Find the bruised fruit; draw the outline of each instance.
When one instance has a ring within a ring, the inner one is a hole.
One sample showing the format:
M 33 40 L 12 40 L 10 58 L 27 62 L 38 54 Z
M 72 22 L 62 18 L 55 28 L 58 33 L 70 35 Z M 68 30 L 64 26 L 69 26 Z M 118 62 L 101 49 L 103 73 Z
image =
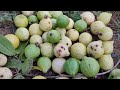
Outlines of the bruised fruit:
M 20 27 L 22 28 L 18 28 L 15 33 L 15 34 L 19 39 L 21 41 L 25 41 L 29 39 L 29 32 L 26 28 Z
M 41 52 L 42 56 L 49 57 L 47 58 L 52 58 L 54 56 L 53 47 L 51 43 L 45 43 L 41 44 Z
M 29 16 L 33 14 L 35 12 L 33 11 L 22 11 L 22 14 L 26 16 Z
M 87 49 L 87 51 L 88 55 L 93 57 L 97 59 L 98 58 L 102 57 L 104 53 L 104 47 L 103 49 L 102 41 L 98 40 L 100 41 L 94 41 L 88 44 Z
M 114 64 L 113 58 L 112 58 L 110 54 L 106 54 L 108 55 L 103 55 L 100 59 L 99 57 L 99 62 L 101 69 L 105 70 L 109 70 L 113 68 Z
M 70 17 L 69 19 L 69 23 L 67 27 L 65 28 L 68 30 L 72 29 L 74 26 L 74 22 Z
M 120 78 L 120 69 L 115 69 L 111 71 L 109 75 L 108 79 L 117 79 L 119 75 L 119 80 Z
M 47 73 L 48 71 L 51 67 L 51 60 L 47 57 L 40 57 L 38 61 L 37 60 L 37 65 L 43 73 Z
M 47 33 L 49 32 L 44 32 L 42 36 L 43 42 L 48 42 L 47 37 Z
M 87 23 L 89 25 L 95 21 L 95 17 L 93 13 L 89 11 L 85 11 L 87 12 L 84 12 L 80 15 Z
M 37 17 L 40 21 L 41 20 L 46 16 L 50 18 L 51 18 L 51 16 L 49 12 L 50 11 L 38 11 L 37 13 Z
M 86 30 L 87 28 L 87 23 L 83 20 L 79 20 L 75 22 L 74 27 L 78 32 L 82 32 Z
M 33 79 L 46 79 L 46 77 L 39 75 L 32 78 Z
M 113 48 L 114 41 L 103 41 L 103 46 L 105 55 L 106 54 L 111 54 L 113 51 L 114 46 Z
M 67 31 L 66 36 L 70 39 L 72 40 L 70 41 L 77 41 L 79 37 L 79 32 L 78 31 L 74 29 L 71 29 Z
M 4 54 L 0 54 L 0 67 L 5 65 L 7 62 L 7 58 Z
M 60 33 L 58 31 L 54 30 L 50 30 L 47 34 L 47 40 L 51 43 L 58 43 L 60 41 L 61 37 Z
M 60 43 L 58 43 L 54 48 L 54 55 L 57 57 L 65 57 L 70 55 L 67 45 Z
M 36 16 L 34 15 L 30 15 L 28 18 L 29 24 L 38 23 L 38 20 Z
M 74 58 L 78 59 L 79 60 L 83 58 L 86 54 L 86 46 L 84 44 L 80 43 L 76 43 L 72 45 L 70 49 L 71 56 Z
M 100 13 L 100 14 L 97 18 L 97 20 L 101 21 L 106 25 L 111 21 L 112 15 L 112 14 L 107 12 L 104 12 Z
M 40 48 L 34 44 L 29 44 L 25 49 L 25 56 L 28 58 L 33 58 L 33 59 L 38 57 L 40 54 Z
M 111 28 L 110 27 L 106 27 L 106 26 L 102 28 L 98 31 L 98 36 L 100 40 L 106 41 L 112 39 L 113 35 L 113 32 Z
M 63 15 L 63 12 L 61 11 L 51 11 L 50 13 L 53 18 L 57 18 L 62 15 Z
M 51 19 L 47 16 L 46 16 L 40 21 L 39 25 L 41 30 L 44 31 L 50 31 L 52 28 L 52 23 Z
M 29 31 L 29 32 L 31 36 L 34 35 L 42 35 L 43 31 L 40 29 L 39 24 L 35 23 L 31 25 L 30 24 Z
M 97 63 L 97 59 L 96 61 L 95 59 L 91 57 L 85 57 L 87 56 L 83 57 L 81 62 L 80 65 L 81 72 L 87 77 L 95 77 L 98 73 L 100 69 L 100 66 L 98 62 Z
M 106 26 L 105 25 L 102 21 L 97 21 L 93 22 L 90 26 L 90 29 L 92 33 L 92 34 L 97 35 L 98 35 L 98 31 L 102 28 Z
M 4 36 L 11 42 L 15 49 L 19 46 L 20 41 L 18 37 L 16 35 L 12 34 L 8 34 Z
M 19 28 L 20 27 L 27 27 L 28 25 L 28 21 L 27 17 L 22 14 L 19 15 L 18 15 L 14 18 L 14 22 L 15 26 Z
M 69 58 L 65 63 L 64 65 L 64 69 L 66 73 L 73 77 L 78 73 L 79 69 L 79 63 L 77 59 L 73 58 Z
M 92 43 L 92 35 L 87 32 L 83 32 L 85 33 L 81 33 L 79 37 L 79 42 L 85 45 L 86 47 L 91 41 Z
M 55 29 L 57 25 L 57 23 L 56 19 L 53 18 L 51 19 L 52 23 L 52 29 Z
M 56 73 L 60 74 L 64 72 L 64 63 L 67 61 L 63 58 L 55 58 L 52 62 L 52 70 Z
M 66 29 L 65 28 L 61 28 L 57 27 L 56 29 L 61 35 L 61 36 L 66 34 Z

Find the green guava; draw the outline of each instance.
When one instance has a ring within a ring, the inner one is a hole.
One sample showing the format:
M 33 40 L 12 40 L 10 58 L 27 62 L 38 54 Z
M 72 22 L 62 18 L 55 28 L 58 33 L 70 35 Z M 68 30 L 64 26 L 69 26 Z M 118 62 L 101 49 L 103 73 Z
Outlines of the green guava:
M 52 23 L 52 29 L 55 29 L 57 25 L 57 23 L 56 19 L 53 18 L 51 19 Z
M 30 15 L 28 18 L 29 24 L 38 23 L 39 22 L 37 17 L 34 15 Z

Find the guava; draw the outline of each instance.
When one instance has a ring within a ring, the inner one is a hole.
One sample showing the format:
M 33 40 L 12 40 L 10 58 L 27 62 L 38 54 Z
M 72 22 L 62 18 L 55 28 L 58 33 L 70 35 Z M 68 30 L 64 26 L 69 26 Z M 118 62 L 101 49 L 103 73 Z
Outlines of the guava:
M 64 71 L 68 74 L 73 77 L 78 73 L 79 69 L 79 63 L 77 59 L 73 58 L 70 58 L 65 62 L 64 67 Z
M 102 21 L 97 21 L 93 22 L 90 26 L 90 29 L 92 33 L 92 34 L 97 35 L 98 35 L 98 31 L 102 28 L 106 26 L 105 25 Z
M 33 59 L 37 58 L 40 54 L 40 49 L 37 45 L 33 44 L 29 44 L 25 49 L 25 56 L 28 58 L 33 58 Z
M 4 54 L 0 54 L 0 67 L 4 66 L 7 62 L 7 58 Z
M 33 14 L 35 12 L 33 11 L 22 11 L 22 14 L 26 16 L 29 16 Z
M 39 24 L 37 23 L 33 23 L 35 24 L 30 25 L 29 30 L 29 32 L 31 36 L 34 35 L 42 35 L 43 32 L 40 28 Z
M 48 71 L 51 67 L 51 60 L 47 57 L 40 57 L 38 61 L 37 60 L 37 65 L 41 70 L 43 73 L 47 73 Z
M 100 66 L 96 59 L 93 59 L 95 58 L 84 56 L 86 57 L 83 57 L 81 62 L 80 65 L 81 72 L 87 77 L 94 77 L 99 73 L 100 67 Z
M 92 43 L 92 35 L 91 34 L 87 32 L 84 32 L 80 34 L 79 38 L 79 42 L 85 45 L 86 47 L 91 41 Z
M 37 17 L 40 21 L 41 20 L 46 16 L 50 18 L 52 17 L 49 12 L 50 11 L 38 11 L 37 13 Z
M 57 25 L 57 23 L 56 19 L 53 18 L 51 19 L 52 23 L 52 29 L 55 29 Z
M 72 44 L 72 42 L 69 38 L 64 35 L 60 38 L 62 39 L 58 42 L 64 44 L 68 46 L 68 48 L 70 48 Z
M 70 55 L 67 45 L 60 43 L 58 43 L 54 48 L 54 55 L 57 57 L 66 57 Z
M 114 41 L 103 41 L 103 46 L 105 55 L 106 54 L 112 54 L 114 48 L 113 43 L 114 45 Z
M 46 77 L 39 75 L 32 78 L 33 79 L 46 79 Z
M 106 41 L 112 39 L 113 35 L 113 31 L 110 27 L 106 27 L 106 26 L 102 28 L 98 31 L 98 36 L 100 40 Z
M 84 32 L 87 28 L 87 23 L 83 20 L 79 20 L 75 22 L 74 27 L 78 32 Z
M 47 34 L 47 38 L 48 42 L 53 43 L 58 43 L 60 41 L 61 37 L 60 33 L 58 31 L 54 30 L 50 30 Z
M 116 68 L 117 69 L 112 70 L 109 75 L 108 79 L 118 79 L 118 76 L 120 80 L 120 69 Z
M 8 34 L 4 36 L 11 42 L 15 49 L 19 46 L 20 42 L 19 38 L 15 35 L 13 34 Z
M 58 78 L 54 78 L 57 79 L 70 79 L 67 77 L 56 77 Z
M 38 23 L 38 18 L 34 15 L 30 15 L 28 18 L 29 24 Z
M 22 14 L 17 15 L 14 19 L 14 22 L 15 26 L 19 28 L 20 27 L 27 27 L 28 25 L 28 21 L 27 17 Z
M 72 41 L 77 41 L 79 37 L 79 32 L 78 31 L 74 29 L 71 29 L 67 31 L 66 36 Z
M 30 37 L 30 43 L 33 44 L 39 44 L 37 45 L 41 46 L 39 45 L 43 43 L 42 38 L 40 35 L 34 35 Z
M 53 47 L 51 43 L 45 43 L 41 44 L 41 52 L 42 56 L 49 57 L 47 58 L 52 58 L 54 56 Z
M 66 26 L 66 30 L 69 30 L 73 28 L 74 26 L 74 22 L 70 17 L 69 19 L 69 23 L 67 27 Z
M 47 33 L 49 32 L 44 32 L 42 36 L 43 42 L 48 42 L 47 37 Z
M 59 15 L 61 16 L 57 17 L 57 26 L 61 28 L 66 28 L 69 24 L 70 20 L 69 19 L 66 15 Z
M 60 74 L 64 72 L 64 63 L 67 61 L 63 58 L 55 58 L 52 62 L 52 70 L 56 73 Z
M 93 13 L 89 11 L 85 11 L 87 12 L 84 12 L 80 15 L 87 23 L 89 25 L 95 21 L 95 17 Z
M 99 62 L 101 69 L 105 70 L 109 70 L 113 68 L 114 64 L 113 57 L 112 59 L 111 54 L 105 54 L 107 55 L 103 55 L 100 59 L 99 57 Z
M 39 25 L 42 31 L 50 31 L 52 28 L 52 23 L 51 19 L 47 16 L 46 16 L 40 21 Z
M 27 28 L 20 27 L 22 28 L 18 28 L 15 33 L 15 34 L 19 39 L 21 41 L 25 41 L 29 39 L 29 32 Z
M 100 40 L 96 41 L 94 41 L 88 44 L 87 49 L 87 54 L 90 56 L 95 58 L 96 59 L 102 57 L 104 53 L 104 49 L 102 43 L 102 41 Z
M 53 18 L 57 18 L 62 15 L 63 15 L 63 12 L 61 11 L 51 11 L 50 13 Z
M 100 13 L 100 14 L 97 18 L 97 20 L 101 21 L 106 25 L 110 22 L 112 17 L 112 13 L 104 12 Z
M 78 74 L 77 74 L 71 79 L 88 79 L 86 76 Z
M 0 67 L 0 79 L 12 79 L 13 78 L 13 74 L 11 70 L 9 68 L 5 67 Z
M 61 28 L 57 27 L 56 29 L 61 35 L 61 36 L 66 34 L 66 29 L 65 28 Z
M 83 58 L 86 54 L 86 46 L 84 44 L 80 43 L 76 43 L 72 45 L 70 49 L 71 56 L 74 58 L 78 59 L 79 60 Z

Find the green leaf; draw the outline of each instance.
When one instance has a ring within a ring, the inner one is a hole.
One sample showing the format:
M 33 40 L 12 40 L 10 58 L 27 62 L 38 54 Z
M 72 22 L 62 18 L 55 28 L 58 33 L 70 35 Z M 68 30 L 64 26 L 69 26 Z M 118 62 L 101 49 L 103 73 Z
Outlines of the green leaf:
M 6 65 L 5 66 L 9 68 L 15 68 L 19 70 L 17 71 L 21 70 L 22 65 L 21 61 L 14 58 L 13 59 L 9 59 Z
M 22 74 L 26 75 L 27 74 L 32 70 L 33 64 L 33 59 L 29 58 L 27 58 L 22 65 Z
M 14 79 L 25 79 L 25 77 L 21 75 L 18 75 L 13 78 Z
M 15 55 L 15 49 L 10 41 L 4 37 L 5 36 L 0 35 L 0 52 L 6 55 L 11 56 Z

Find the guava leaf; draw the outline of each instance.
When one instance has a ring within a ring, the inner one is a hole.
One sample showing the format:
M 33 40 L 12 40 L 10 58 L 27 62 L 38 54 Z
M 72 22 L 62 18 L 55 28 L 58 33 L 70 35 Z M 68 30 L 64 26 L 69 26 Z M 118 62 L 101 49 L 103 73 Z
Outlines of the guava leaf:
M 15 55 L 15 49 L 10 41 L 4 37 L 5 36 L 0 35 L 0 52 L 6 55 L 11 56 Z
M 9 59 L 6 65 L 5 66 L 9 68 L 15 68 L 19 70 L 17 71 L 21 70 L 22 63 L 21 62 L 21 61 L 14 58 L 13 59 Z
M 25 79 L 25 77 L 21 75 L 17 75 L 12 79 Z
M 29 58 L 27 58 L 22 65 L 22 74 L 26 75 L 27 74 L 32 70 L 33 63 L 33 59 Z

